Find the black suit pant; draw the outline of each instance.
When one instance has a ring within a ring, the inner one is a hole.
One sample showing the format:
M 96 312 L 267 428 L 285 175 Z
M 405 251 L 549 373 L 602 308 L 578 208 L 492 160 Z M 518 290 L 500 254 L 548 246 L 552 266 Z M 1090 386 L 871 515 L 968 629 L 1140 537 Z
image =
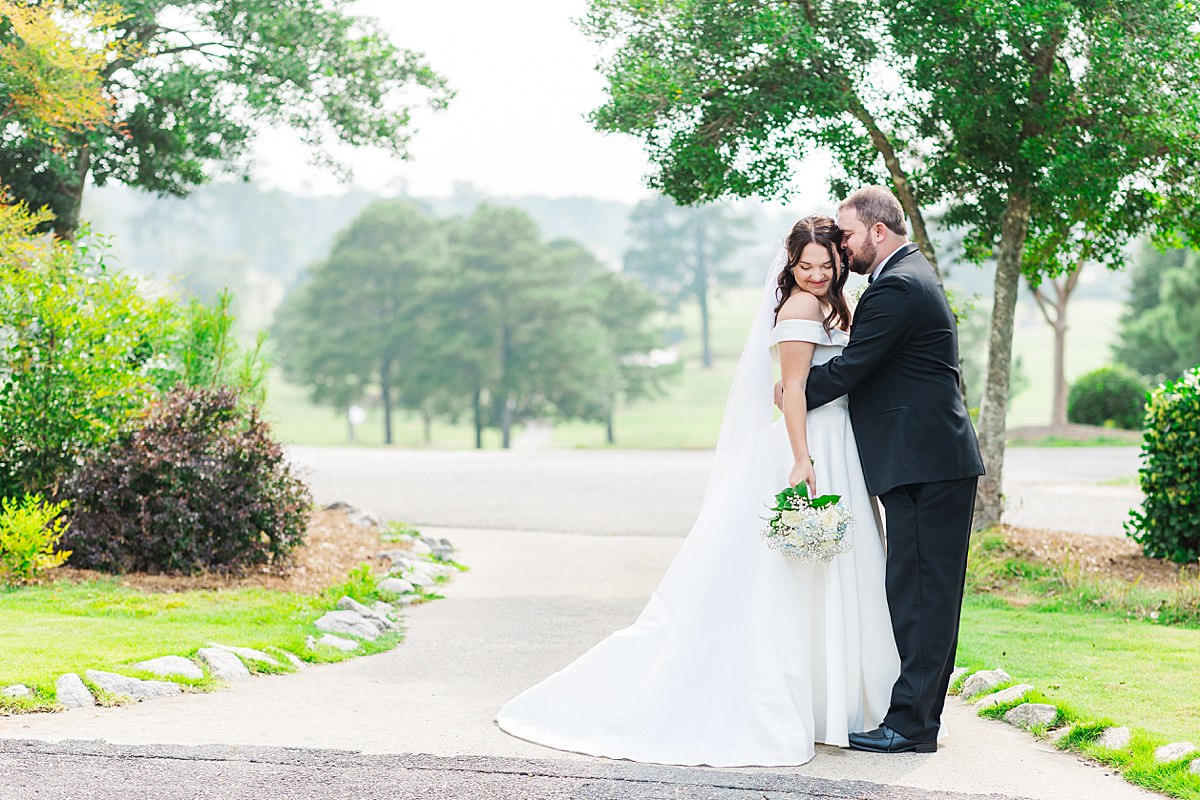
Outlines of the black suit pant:
M 978 478 L 901 485 L 879 496 L 886 511 L 887 556 L 886 565 L 886 590 L 901 667 L 884 724 L 912 741 L 936 742 L 950 675 L 954 668 L 969 541 Z

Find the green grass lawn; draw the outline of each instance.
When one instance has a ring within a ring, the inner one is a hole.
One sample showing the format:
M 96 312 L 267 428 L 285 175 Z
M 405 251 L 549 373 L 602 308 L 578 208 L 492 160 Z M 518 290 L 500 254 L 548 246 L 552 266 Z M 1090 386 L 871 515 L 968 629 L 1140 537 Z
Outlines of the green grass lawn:
M 759 289 L 745 287 L 722 290 L 712 304 L 714 366 L 707 370 L 700 367 L 699 314 L 693 306 L 663 317 L 662 326 L 680 336 L 680 353 L 686 368 L 663 398 L 633 403 L 618 410 L 615 419 L 616 446 L 634 448 L 710 448 L 714 446 L 732 377 L 759 298 Z M 1021 304 L 1014 334 L 1014 353 L 1020 357 L 1030 385 L 1014 399 L 1008 416 L 1011 427 L 1049 424 L 1051 396 L 1052 332 L 1035 308 Z M 276 377 L 272 383 L 266 411 L 281 439 L 292 444 L 339 445 L 348 443 L 347 425 L 340 412 L 312 405 L 303 390 Z M 1109 363 L 1109 347 L 1114 337 L 1121 304 L 1110 300 L 1078 299 L 1072 304 L 1068 337 L 1067 380 Z M 552 444 L 561 447 L 605 447 L 605 427 L 596 423 L 568 422 L 555 426 Z M 433 447 L 465 449 L 474 445 L 471 425 L 440 422 L 434 425 Z M 407 414 L 396 414 L 393 437 L 397 446 L 425 447 L 420 420 Z M 368 419 L 357 431 L 357 444 L 382 445 L 382 415 L 378 408 L 368 408 Z M 498 431 L 487 431 L 485 447 L 499 447 Z
M 1031 684 L 1056 703 L 1063 703 L 1094 718 L 1107 718 L 1116 723 L 1140 727 L 1172 740 L 1200 741 L 1200 629 L 1176 627 L 1085 611 L 1043 611 L 1013 607 L 1005 599 L 976 595 L 965 599 L 958 662 L 973 667 L 1002 667 L 1018 682 Z
M 330 649 L 306 650 L 305 636 L 322 634 L 312 624 L 345 593 L 369 603 L 374 597 L 372 582 L 357 579 L 314 596 L 255 589 L 204 590 L 173 593 L 149 593 L 122 586 L 117 578 L 72 584 L 63 582 L 0 590 L 0 686 L 21 682 L 38 692 L 37 704 L 44 706 L 53 700 L 55 679 L 66 672 L 76 672 L 82 677 L 88 668 L 139 676 L 127 667 L 136 662 L 164 655 L 190 656 L 211 642 L 258 649 L 281 648 L 310 661 L 338 661 L 350 656 Z M 374 642 L 362 641 L 362 647 L 351 656 L 388 649 L 401 639 L 401 633 L 388 633 Z M 24 708 L 21 703 L 0 698 L 0 712 Z

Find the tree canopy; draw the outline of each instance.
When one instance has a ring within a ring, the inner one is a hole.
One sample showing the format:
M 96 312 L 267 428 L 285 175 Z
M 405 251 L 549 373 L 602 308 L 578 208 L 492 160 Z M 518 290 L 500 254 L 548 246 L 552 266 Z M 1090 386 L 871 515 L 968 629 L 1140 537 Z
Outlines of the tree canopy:
M 96 34 L 113 43 L 98 77 L 105 92 L 115 101 L 107 126 L 68 132 L 52 147 L 26 124 L 6 129 L 0 139 L 0 174 L 16 195 L 36 207 L 47 205 L 57 215 L 56 230 L 67 237 L 76 230 L 84 183 L 89 175 L 97 184 L 116 181 L 159 193 L 181 195 L 208 179 L 215 165 L 247 172 L 247 153 L 256 131 L 269 124 L 296 129 L 321 163 L 338 170 L 331 144 L 382 147 L 404 158 L 412 131 L 412 109 L 419 104 L 442 108 L 451 97 L 444 81 L 418 54 L 396 47 L 374 21 L 354 14 L 351 0 L 213 0 L 128 0 L 119 19 L 98 15 Z M 0 47 L 12 46 L 21 35 L 12 24 L 0 29 Z M 72 1 L 64 5 L 73 10 L 91 5 Z

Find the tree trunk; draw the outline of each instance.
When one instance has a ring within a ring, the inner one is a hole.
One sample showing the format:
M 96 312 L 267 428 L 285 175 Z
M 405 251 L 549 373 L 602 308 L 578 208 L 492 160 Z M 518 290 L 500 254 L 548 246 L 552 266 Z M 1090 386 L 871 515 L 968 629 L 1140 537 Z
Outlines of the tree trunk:
M 55 234 L 64 240 L 74 240 L 80 224 L 82 198 L 91 163 L 90 149 L 86 146 L 81 148 L 76 156 L 74 170 L 69 179 L 60 182 L 62 201 L 55 210 L 56 216 L 53 223 Z
M 482 449 L 483 445 L 482 440 L 483 424 L 482 420 L 481 389 L 476 388 L 473 397 L 473 412 L 475 432 L 475 449 Z
M 356 439 L 355 432 L 355 425 L 351 418 L 349 406 L 346 408 L 345 417 L 347 421 L 348 441 L 350 444 L 354 444 Z
M 1077 286 L 1082 269 L 1090 253 L 1090 248 L 1085 246 L 1074 269 L 1068 274 L 1066 280 L 1061 284 L 1056 280 L 1051 282 L 1055 295 L 1052 301 L 1044 295 L 1040 286 L 1033 289 L 1033 295 L 1044 317 L 1054 330 L 1054 351 L 1053 394 L 1051 420 L 1051 425 L 1055 427 L 1064 427 L 1068 424 L 1067 411 L 1068 386 L 1065 376 L 1065 340 L 1068 327 L 1068 303 L 1073 292 Z
M 511 431 L 513 422 L 512 407 L 512 403 L 510 399 L 505 396 L 501 409 L 502 448 L 506 450 L 510 449 L 511 445 Z
M 610 409 L 606 419 L 606 442 L 609 446 L 615 444 L 614 425 L 614 414 Z
M 981 478 L 975 507 L 974 528 L 981 529 L 999 525 L 1003 508 L 1002 473 L 1005 448 L 1006 419 L 1012 362 L 1012 339 L 1015 310 L 1021 274 L 1021 264 L 1030 216 L 1030 200 L 1021 192 L 1014 190 L 1010 195 L 1002 226 L 1000 249 L 994 284 L 994 296 L 989 339 L 987 379 L 980 414 L 980 440 L 986 474 Z
M 384 414 L 384 422 L 385 444 L 392 445 L 393 441 L 392 407 L 391 398 L 390 375 L 390 364 L 384 361 L 384 365 L 381 371 L 381 396 Z
M 432 443 L 432 414 L 427 410 L 422 408 L 421 412 L 423 423 L 423 442 L 427 445 Z

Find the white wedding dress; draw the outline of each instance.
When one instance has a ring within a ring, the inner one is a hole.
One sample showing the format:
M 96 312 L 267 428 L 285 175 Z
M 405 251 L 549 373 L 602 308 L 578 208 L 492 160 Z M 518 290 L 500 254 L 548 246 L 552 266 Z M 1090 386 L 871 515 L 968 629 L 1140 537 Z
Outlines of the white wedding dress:
M 610 635 L 569 665 L 503 705 L 496 720 L 511 735 L 562 750 L 644 762 L 722 767 L 800 765 L 813 758 L 815 741 L 846 747 L 848 732 L 874 729 L 883 720 L 899 668 L 884 589 L 885 554 L 875 504 L 866 489 L 845 397 L 808 414 L 808 442 L 815 465 L 818 492 L 840 494 L 854 512 L 853 549 L 825 564 L 794 560 L 768 548 L 759 535 L 774 495 L 786 486 L 793 459 L 782 418 L 735 443 L 729 468 L 714 476 L 696 522 L 662 580 L 634 624 Z M 770 330 L 770 351 L 782 339 L 816 342 L 814 363 L 822 363 L 840 353 L 848 335 L 813 322 L 786 319 Z

